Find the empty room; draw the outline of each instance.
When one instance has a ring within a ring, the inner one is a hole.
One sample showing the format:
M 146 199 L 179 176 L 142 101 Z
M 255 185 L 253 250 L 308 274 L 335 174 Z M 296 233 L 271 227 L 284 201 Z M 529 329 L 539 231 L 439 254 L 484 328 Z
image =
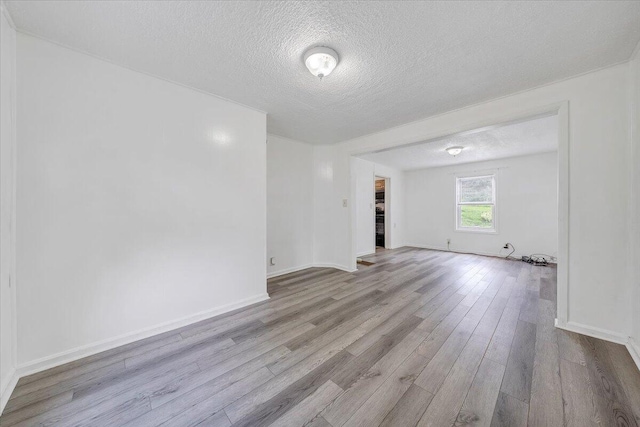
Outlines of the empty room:
M 1 5 L 0 426 L 388 426 L 575 426 L 640 426 L 640 1 L 408 1 L 0 1 Z

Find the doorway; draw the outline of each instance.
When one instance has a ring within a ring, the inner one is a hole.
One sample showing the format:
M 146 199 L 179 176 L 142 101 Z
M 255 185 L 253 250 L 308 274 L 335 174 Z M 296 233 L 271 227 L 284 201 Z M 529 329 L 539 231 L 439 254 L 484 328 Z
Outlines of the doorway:
M 375 176 L 374 181 L 374 193 L 375 197 L 374 204 L 374 213 L 375 217 L 374 221 L 375 225 L 374 229 L 375 249 L 376 251 L 390 247 L 389 246 L 390 239 L 389 232 L 389 210 L 390 206 L 389 191 L 390 190 L 389 179 L 385 177 Z
M 556 104 L 539 106 L 533 108 L 514 111 L 509 114 L 497 116 L 490 114 L 485 119 L 469 121 L 462 126 L 458 125 L 451 129 L 448 123 L 438 124 L 435 130 L 431 129 L 422 141 L 404 141 L 390 142 L 368 147 L 364 143 L 359 147 L 349 151 L 349 155 L 377 164 L 381 162 L 370 155 L 386 152 L 392 150 L 445 140 L 454 137 L 464 137 L 488 130 L 495 129 L 511 124 L 529 121 L 539 118 L 557 116 L 557 127 L 556 131 L 557 139 L 557 225 L 557 311 L 556 326 L 563 328 L 570 326 L 568 301 L 569 287 L 569 270 L 568 266 L 569 250 L 568 244 L 569 238 L 569 205 L 568 201 L 569 185 L 569 110 L 567 101 L 563 101 Z M 407 246 L 418 246 L 412 241 L 406 242 L 407 238 L 415 239 L 412 233 L 403 228 L 403 243 Z M 444 236 L 442 250 L 446 250 L 449 236 Z M 352 241 L 357 242 L 356 230 L 352 229 Z M 353 224 L 358 225 L 358 218 L 352 216 Z M 405 206 L 406 190 L 401 197 Z M 453 215 L 449 215 L 450 221 L 457 218 Z M 357 189 L 352 184 L 352 192 Z M 405 181 L 401 180 L 402 185 L 406 185 Z M 408 214 L 403 211 L 403 218 Z M 389 200 L 385 200 L 385 208 Z M 413 222 L 420 222 L 420 218 Z M 388 220 L 384 226 L 388 226 Z
M 375 239 L 376 249 L 385 247 L 385 180 L 376 177 L 375 182 Z

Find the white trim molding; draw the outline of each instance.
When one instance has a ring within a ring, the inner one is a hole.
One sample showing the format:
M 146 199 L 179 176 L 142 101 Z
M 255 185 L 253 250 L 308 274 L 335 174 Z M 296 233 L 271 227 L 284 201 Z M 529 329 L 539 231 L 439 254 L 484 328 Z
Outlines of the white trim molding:
M 23 377 L 93 355 L 108 350 L 156 335 L 167 332 L 204 320 L 238 309 L 269 300 L 269 295 L 264 293 L 235 302 L 230 304 L 184 317 L 179 319 L 136 331 L 116 337 L 72 349 L 23 364 L 19 365 L 17 371 L 19 377 Z
M 465 250 L 461 249 L 461 250 L 448 249 L 443 246 L 433 246 L 418 244 L 408 244 L 402 247 L 411 247 L 416 248 L 433 250 L 437 251 L 448 252 L 459 254 L 469 254 L 507 259 L 504 253 L 498 252 L 492 252 Z M 513 259 L 511 258 L 509 259 L 516 261 L 520 261 L 520 256 L 512 255 Z M 547 263 L 556 265 L 556 261 L 551 260 Z
M 410 243 L 404 246 L 407 247 L 411 247 L 415 248 L 432 250 L 444 252 L 448 252 L 460 254 L 473 254 L 482 256 L 501 257 L 500 253 L 493 253 L 481 251 L 472 251 L 458 250 L 448 249 L 442 246 L 434 246 L 419 244 L 412 244 Z
M 13 30 L 16 30 L 16 27 L 11 15 L 6 7 L 4 0 L 0 1 L 0 9 L 2 13 Z
M 555 327 L 572 332 L 615 343 L 624 345 L 629 352 L 638 369 L 640 370 L 640 345 L 632 338 L 616 332 L 590 326 L 574 322 L 561 323 L 559 319 L 555 319 Z
M 347 267 L 336 264 L 330 263 L 315 263 L 311 264 L 306 264 L 301 266 L 293 267 L 273 272 L 267 274 L 267 279 L 273 278 L 284 275 L 300 271 L 305 269 L 312 268 L 331 268 L 351 273 L 357 271 L 357 269 L 350 269 Z M 372 254 L 376 252 L 370 253 Z
M 11 374 L 8 376 L 8 380 L 4 385 L 3 383 L 1 387 L 0 398 L 0 414 L 2 414 L 7 403 L 16 386 L 19 379 L 20 378 L 16 370 L 13 370 Z
M 20 33 L 61 47 L 80 54 L 85 55 L 100 61 L 150 77 L 170 83 L 190 90 L 216 98 L 250 110 L 256 112 L 264 114 L 268 114 L 268 112 L 259 109 L 224 97 L 190 85 L 183 83 L 146 71 L 116 62 L 111 59 L 83 50 L 77 48 L 65 43 L 60 42 L 51 38 L 20 28 L 14 27 L 15 31 Z
M 1 179 L 8 178 L 10 191 L 8 195 L 9 203 L 9 235 L 2 238 L 10 240 L 8 254 L 2 253 L 8 260 L 8 267 L 7 276 L 3 271 L 3 276 L 7 277 L 8 282 L 8 295 L 10 307 L 10 333 L 6 340 L 10 342 L 10 366 L 4 374 L 0 386 L 0 415 L 4 409 L 19 379 L 16 366 L 18 344 L 17 339 L 17 311 L 16 288 L 16 175 L 17 154 L 16 143 L 16 55 L 17 51 L 16 44 L 16 27 L 11 15 L 4 1 L 0 1 L 0 11 L 10 29 L 10 36 L 7 41 L 3 39 L 3 47 L 11 45 L 6 53 L 10 64 L 10 89 L 2 95 L 9 97 L 10 105 L 9 111 L 10 119 L 9 156 L 11 165 L 9 174 Z
M 305 264 L 305 265 L 293 267 L 267 273 L 267 279 L 268 279 L 288 274 L 300 271 L 306 269 L 311 268 L 315 265 L 311 264 Z
M 587 325 L 575 322 L 568 322 L 564 323 L 559 320 L 561 319 L 555 318 L 555 326 L 561 329 L 596 338 L 624 345 L 628 344 L 629 337 L 619 333 L 612 331 Z
M 342 265 L 331 263 L 315 263 L 314 262 L 313 267 L 324 268 L 332 268 L 350 273 L 355 272 L 357 271 L 357 267 L 356 269 L 352 269 L 348 267 Z
M 631 61 L 635 59 L 636 57 L 640 56 L 640 40 L 639 40 L 634 49 L 629 59 L 629 61 Z
M 360 253 L 357 253 L 356 255 L 358 258 L 366 256 L 373 255 L 376 253 L 375 249 L 374 251 L 364 251 Z
M 639 370 L 640 370 L 640 344 L 633 339 L 635 338 L 629 337 L 628 341 L 626 344 L 626 346 L 632 358 L 636 364 Z
M 565 325 L 569 320 L 569 291 L 570 283 L 569 260 L 569 252 L 570 230 L 569 222 L 570 214 L 569 209 L 570 179 L 570 155 L 569 110 L 569 101 L 563 101 L 558 106 L 557 114 L 558 120 L 558 230 L 558 251 L 556 259 L 558 268 L 557 273 L 557 300 L 556 307 L 558 319 Z

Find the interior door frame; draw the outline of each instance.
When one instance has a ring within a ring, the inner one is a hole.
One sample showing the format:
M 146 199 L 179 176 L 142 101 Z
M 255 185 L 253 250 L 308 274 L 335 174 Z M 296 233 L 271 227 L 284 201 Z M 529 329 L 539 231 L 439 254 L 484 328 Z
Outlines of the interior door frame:
M 375 181 L 380 180 L 385 180 L 385 189 L 384 193 L 385 201 L 384 224 L 385 228 L 385 237 L 384 248 L 387 249 L 391 247 L 391 217 L 390 213 L 391 209 L 391 187 L 390 180 L 392 178 L 377 174 L 376 175 L 374 171 L 374 190 L 375 188 Z M 376 218 L 375 203 L 375 191 L 374 193 L 374 208 L 373 212 L 374 218 L 374 234 L 375 232 L 375 223 Z M 377 246 L 378 248 L 377 244 L 374 244 L 374 253 Z

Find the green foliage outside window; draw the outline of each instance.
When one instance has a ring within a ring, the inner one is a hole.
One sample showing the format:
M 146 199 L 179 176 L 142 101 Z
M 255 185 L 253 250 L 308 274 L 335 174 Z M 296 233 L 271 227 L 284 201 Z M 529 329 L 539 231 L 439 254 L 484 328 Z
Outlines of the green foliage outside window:
M 461 213 L 461 227 L 468 227 L 493 228 L 493 210 L 491 205 L 460 205 Z

